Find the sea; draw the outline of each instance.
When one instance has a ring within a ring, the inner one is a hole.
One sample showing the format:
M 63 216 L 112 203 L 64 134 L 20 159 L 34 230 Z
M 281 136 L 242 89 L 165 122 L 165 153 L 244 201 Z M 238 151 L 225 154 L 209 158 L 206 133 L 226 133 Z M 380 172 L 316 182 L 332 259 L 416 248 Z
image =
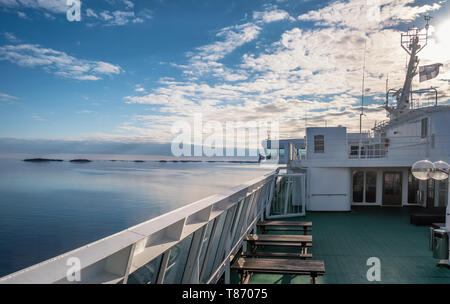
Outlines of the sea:
M 21 157 L 0 157 L 0 277 L 22 269 L 90 243 L 198 200 L 224 191 L 274 170 L 274 165 L 252 163 L 204 160 L 200 162 L 183 162 L 173 159 L 159 160 L 155 158 L 135 162 L 144 159 L 137 156 L 120 157 L 116 156 L 88 157 L 93 161 L 84 163 L 70 161 L 70 157 L 62 156 L 63 162 L 25 162 Z

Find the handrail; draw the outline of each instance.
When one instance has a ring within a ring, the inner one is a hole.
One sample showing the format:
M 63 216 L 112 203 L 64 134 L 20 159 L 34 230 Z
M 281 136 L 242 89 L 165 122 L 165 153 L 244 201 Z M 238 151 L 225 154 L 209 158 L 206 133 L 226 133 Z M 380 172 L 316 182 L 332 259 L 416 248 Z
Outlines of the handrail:
M 159 278 L 148 282 L 165 282 L 166 267 L 169 257 L 176 263 L 175 267 L 182 267 L 181 271 L 183 283 L 193 283 L 202 282 L 198 271 L 183 271 L 187 267 L 199 267 L 198 263 L 192 261 L 198 261 L 209 225 L 221 225 L 213 234 L 208 236 L 208 242 L 213 242 L 220 232 L 219 239 L 226 239 L 229 246 L 219 246 L 211 252 L 212 258 L 218 257 L 217 269 L 212 269 L 209 273 L 214 275 L 223 270 L 224 261 L 221 256 L 229 257 L 243 239 L 243 235 L 252 228 L 256 219 L 262 217 L 267 205 L 273 179 L 278 169 L 240 185 L 232 188 L 220 194 L 213 195 L 182 207 L 97 241 L 1 278 L 0 284 L 17 283 L 127 283 L 128 279 L 136 271 L 153 262 L 163 260 L 166 264 L 160 262 L 159 272 L 155 275 Z M 189 245 L 186 259 L 182 260 L 182 247 L 185 243 Z M 236 243 L 230 243 L 231 231 L 236 231 Z M 240 210 L 240 219 L 232 220 L 233 215 L 237 215 L 237 210 Z M 206 282 L 213 281 L 214 277 L 208 277 Z M 217 252 L 220 248 L 228 252 Z M 79 270 L 77 264 L 72 261 L 79 261 Z M 74 275 L 74 282 L 69 274 Z M 175 246 L 177 250 L 170 252 Z

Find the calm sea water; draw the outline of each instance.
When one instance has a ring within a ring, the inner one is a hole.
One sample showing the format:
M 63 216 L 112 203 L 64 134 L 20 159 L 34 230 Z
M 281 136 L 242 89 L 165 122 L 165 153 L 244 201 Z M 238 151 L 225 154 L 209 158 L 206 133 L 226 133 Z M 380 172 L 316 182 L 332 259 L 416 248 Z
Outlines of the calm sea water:
M 203 163 L 171 163 L 150 162 L 140 163 L 117 161 L 96 161 L 84 164 L 67 162 L 35 163 L 24 162 L 17 159 L 0 159 L 0 277 L 84 245 L 200 199 L 220 192 L 271 171 L 273 167 L 261 166 L 257 164 Z

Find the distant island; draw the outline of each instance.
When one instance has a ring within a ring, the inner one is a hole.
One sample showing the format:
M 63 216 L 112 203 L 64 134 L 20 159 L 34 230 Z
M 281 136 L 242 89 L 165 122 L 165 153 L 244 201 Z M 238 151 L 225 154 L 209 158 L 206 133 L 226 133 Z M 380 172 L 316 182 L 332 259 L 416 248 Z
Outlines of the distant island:
M 29 162 L 63 162 L 63 160 L 59 159 L 54 159 L 38 158 L 32 158 L 30 159 L 25 159 L 22 161 Z
M 91 162 L 91 160 L 85 159 L 72 159 L 74 160 L 70 160 L 70 162 L 77 163 L 87 163 Z

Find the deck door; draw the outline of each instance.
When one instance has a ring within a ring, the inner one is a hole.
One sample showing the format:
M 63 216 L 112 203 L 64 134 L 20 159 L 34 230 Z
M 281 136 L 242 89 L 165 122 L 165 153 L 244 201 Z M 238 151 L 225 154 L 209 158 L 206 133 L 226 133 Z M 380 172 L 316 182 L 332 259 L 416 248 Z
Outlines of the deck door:
M 306 178 L 304 174 L 279 174 L 274 178 L 271 190 L 272 191 L 270 201 L 266 210 L 266 218 L 278 218 L 298 216 L 304 216 L 306 212 L 305 208 L 306 204 Z
M 402 206 L 402 172 L 384 172 L 383 177 L 383 205 L 390 206 Z

